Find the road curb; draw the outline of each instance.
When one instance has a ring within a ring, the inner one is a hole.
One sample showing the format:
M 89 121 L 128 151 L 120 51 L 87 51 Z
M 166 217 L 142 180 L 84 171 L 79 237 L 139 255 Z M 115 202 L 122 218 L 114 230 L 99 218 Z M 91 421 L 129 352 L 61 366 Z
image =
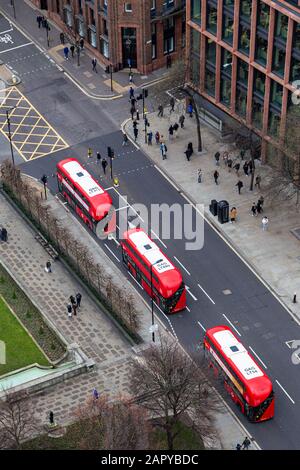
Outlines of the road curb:
M 204 219 L 225 241 L 230 247 L 249 268 L 261 282 L 284 308 L 298 325 L 300 325 L 300 320 L 297 316 L 281 298 L 280 295 L 262 276 L 255 265 L 249 259 L 241 249 L 232 240 L 226 232 L 224 232 L 211 215 L 207 209 L 204 209 Z M 196 208 L 197 204 L 194 200 L 174 179 L 160 164 L 155 162 L 141 146 L 134 142 L 126 130 L 126 125 L 130 120 L 129 118 L 121 124 L 121 130 L 125 132 L 131 142 L 142 151 L 151 162 L 154 163 L 159 171 L 170 184 L 189 202 Z

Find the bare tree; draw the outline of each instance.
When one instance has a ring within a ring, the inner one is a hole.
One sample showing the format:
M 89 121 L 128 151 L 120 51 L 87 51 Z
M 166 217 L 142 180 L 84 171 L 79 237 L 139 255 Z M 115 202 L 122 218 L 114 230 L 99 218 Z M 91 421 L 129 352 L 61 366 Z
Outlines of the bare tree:
M 270 161 L 273 170 L 267 189 L 268 195 L 271 201 L 280 200 L 289 200 L 296 199 L 296 205 L 299 206 L 300 196 L 300 134 L 299 130 L 300 114 L 300 106 L 292 106 L 289 110 L 286 120 L 286 132 L 284 145 L 280 146 L 274 148 L 272 156 L 272 162 Z
M 158 424 L 166 433 L 169 450 L 173 450 L 175 438 L 179 432 L 176 425 L 185 413 L 189 413 L 198 429 L 202 432 L 202 437 L 212 435 L 212 412 L 218 408 L 218 403 L 215 395 L 199 368 L 189 356 L 184 353 L 178 342 L 165 336 L 161 336 L 159 343 L 153 344 L 139 356 L 132 370 L 131 381 L 131 390 L 135 399 L 139 402 L 155 416 L 161 417 Z
M 150 426 L 148 422 L 148 416 L 145 409 L 133 403 L 128 398 L 120 396 L 114 401 L 110 400 L 108 395 L 101 395 L 98 399 L 92 398 L 88 399 L 87 402 L 76 411 L 76 426 L 78 434 L 81 436 L 79 443 L 80 449 L 90 450 L 94 449 L 119 450 L 130 450 L 147 449 L 149 446 L 149 438 Z
M 0 400 L 0 448 L 5 449 L 20 449 L 22 442 L 31 437 L 32 433 L 37 432 L 37 427 L 32 406 L 31 405 L 27 396 L 21 395 L 12 395 L 6 394 L 4 399 Z

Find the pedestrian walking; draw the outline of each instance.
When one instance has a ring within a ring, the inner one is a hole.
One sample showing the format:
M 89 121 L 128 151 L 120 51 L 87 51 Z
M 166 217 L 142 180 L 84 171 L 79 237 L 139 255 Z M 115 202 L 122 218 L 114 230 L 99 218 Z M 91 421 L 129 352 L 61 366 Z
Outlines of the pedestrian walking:
M 216 169 L 214 173 L 213 177 L 214 175 L 215 184 L 218 185 L 218 182 L 219 174 L 217 170 Z
M 200 169 L 198 169 L 198 183 L 201 183 L 202 181 L 202 170 Z
M 269 221 L 267 216 L 264 216 L 262 219 L 262 227 L 263 231 L 269 230 L 268 229 L 268 227 Z
M 97 73 L 98 73 L 96 68 L 97 64 L 97 59 L 94 57 L 92 60 L 92 70 L 96 72 Z
M 60 38 L 61 44 L 65 44 L 65 37 L 63 32 L 60 33 Z
M 168 54 L 166 58 L 166 66 L 167 68 L 171 68 L 171 62 L 172 64 L 171 56 Z
M 101 161 L 101 156 L 100 152 L 97 152 L 96 157 L 96 161 L 98 165 Z
M 130 86 L 129 93 L 129 99 L 130 101 L 133 97 L 134 99 L 134 93 L 135 93 L 133 88 L 134 87 Z
M 159 131 L 156 131 L 155 136 L 156 145 L 159 145 L 160 139 L 160 135 Z
M 47 261 L 45 266 L 45 270 L 47 273 L 51 273 L 52 271 L 51 262 L 49 261 Z
M 151 131 L 147 134 L 148 140 L 148 145 L 152 145 L 153 132 Z
M 133 75 L 131 71 L 129 74 L 129 83 L 132 84 L 133 84 Z
M 174 111 L 175 101 L 174 97 L 171 97 L 170 100 L 170 115 L 172 111 L 173 113 Z
M 108 164 L 107 160 L 104 158 L 103 158 L 101 162 L 101 163 L 103 170 L 104 174 L 106 174 L 106 168 Z
M 255 166 L 253 162 L 251 161 L 253 160 L 249 160 L 248 164 L 249 168 L 249 173 L 252 174 L 253 170 L 254 168 L 255 170 Z
M 69 302 L 67 305 L 67 313 L 69 318 L 72 318 L 72 312 L 73 314 L 72 306 Z
M 251 208 L 252 216 L 257 216 L 257 205 L 254 203 L 253 203 Z
M 249 170 L 249 165 L 247 161 L 246 161 L 243 166 L 243 169 L 246 176 L 249 176 L 248 172 Z
M 137 128 L 137 126 L 138 124 L 136 119 L 134 119 L 132 125 L 133 125 L 133 129 Z
M 88 149 L 88 158 L 91 158 L 93 153 L 92 149 L 90 146 Z
M 192 103 L 189 103 L 187 110 L 187 111 L 190 116 L 191 119 L 193 116 L 193 107 Z
M 130 101 L 131 105 L 131 106 L 135 108 L 136 102 L 136 100 L 133 96 Z
M 163 160 L 167 158 L 166 153 L 167 155 L 167 147 L 163 141 L 160 145 L 160 148 Z
M 244 450 L 248 450 L 248 449 L 251 444 L 251 443 L 250 439 L 246 436 L 242 444 L 242 449 Z
M 190 161 L 191 153 L 191 151 L 188 147 L 185 152 L 184 152 L 188 161 Z
M 76 316 L 77 314 L 77 304 L 75 300 L 75 303 L 71 303 L 73 311 L 73 315 Z
M 134 119 L 135 107 L 133 106 L 131 106 L 130 110 L 132 121 Z
M 99 398 L 99 394 L 96 388 L 94 388 L 93 391 L 93 395 L 94 399 L 98 399 Z
M 192 142 L 189 142 L 187 148 L 189 149 L 190 153 L 191 157 L 192 156 L 194 152 L 193 147 L 193 146 Z
M 134 138 L 135 142 L 136 142 L 138 135 L 138 129 L 136 126 L 133 131 L 134 133 Z
M 177 131 L 178 133 L 179 126 L 177 122 L 175 122 L 175 124 L 173 126 L 174 133 L 174 137 L 177 138 Z
M 264 200 L 263 196 L 260 196 L 260 197 L 257 203 L 257 206 L 256 206 L 258 214 L 261 214 L 263 211 L 263 206 Z
M 259 190 L 261 189 L 260 185 L 261 181 L 261 176 L 259 175 L 257 175 L 255 181 L 255 188 L 256 186 Z
M 66 60 L 68 60 L 69 50 L 68 46 L 65 46 L 64 51 L 64 56 Z
M 80 308 L 81 304 L 81 302 L 82 296 L 80 292 L 79 291 L 76 295 L 77 308 Z
M 158 107 L 158 111 L 159 111 L 157 116 L 159 117 L 163 117 L 163 107 L 161 103 Z
M 238 193 L 241 194 L 241 190 L 243 186 L 243 183 L 240 179 L 235 186 L 239 187 L 238 188 Z
M 127 146 L 129 142 L 128 139 L 127 135 L 124 131 L 123 136 L 123 141 L 122 146 Z
M 236 448 L 236 450 L 241 450 L 242 448 L 241 444 L 237 443 Z
M 46 28 L 47 26 L 47 20 L 43 15 L 42 18 L 41 23 L 43 28 Z
M 71 51 L 72 58 L 74 58 L 75 47 L 73 43 L 70 47 L 70 51 Z
M 169 139 L 170 141 L 173 140 L 173 136 L 174 132 L 173 127 L 171 124 L 168 130 L 169 135 Z
M 41 26 L 42 18 L 39 14 L 36 19 L 38 24 L 38 27 L 41 28 Z
M 226 167 L 227 165 L 228 167 L 228 159 L 229 155 L 227 151 L 224 151 L 223 154 L 222 159 L 223 157 L 223 161 Z
M 220 164 L 219 162 L 220 158 L 220 153 L 218 152 L 216 152 L 214 156 L 215 157 L 216 165 L 217 166 L 221 165 Z
M 237 215 L 237 211 L 236 207 L 232 207 L 232 209 L 230 211 L 230 223 L 236 222 Z
M 139 111 L 140 110 L 136 109 L 136 119 L 139 120 Z
M 182 114 L 179 118 L 179 123 L 182 130 L 184 127 L 185 116 L 183 115 Z
M 84 47 L 84 40 L 82 37 L 79 42 L 80 48 L 83 49 Z
M 231 172 L 233 162 L 231 158 L 229 158 L 228 157 L 227 162 L 228 171 Z
M 234 166 L 234 168 L 236 172 L 237 176 L 239 176 L 240 164 L 241 163 L 236 163 Z

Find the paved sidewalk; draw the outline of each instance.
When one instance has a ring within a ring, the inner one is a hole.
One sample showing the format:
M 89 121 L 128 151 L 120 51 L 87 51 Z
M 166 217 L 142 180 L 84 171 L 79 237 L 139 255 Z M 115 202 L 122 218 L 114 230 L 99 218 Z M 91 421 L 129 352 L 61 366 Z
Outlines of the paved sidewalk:
M 13 13 L 12 8 L 9 2 L 1 3 L 0 10 L 19 26 L 29 35 L 31 39 L 43 48 L 64 71 L 68 73 L 77 84 L 84 89 L 86 93 L 95 98 L 114 99 L 129 91 L 129 70 L 125 69 L 119 72 L 113 73 L 113 92 L 111 91 L 110 74 L 106 74 L 104 66 L 98 61 L 97 68 L 98 73 L 93 72 L 91 63 L 93 56 L 93 52 L 84 47 L 80 55 L 80 66 L 77 65 L 77 56 L 75 51 L 74 58 L 69 53 L 69 60 L 64 59 L 63 49 L 68 43 L 62 46 L 59 35 L 61 31 L 55 23 L 50 19 L 47 11 L 38 9 L 28 0 L 14 0 L 16 12 L 16 20 L 13 19 Z M 134 73 L 134 87 L 145 86 L 147 83 L 161 79 L 167 73 L 167 69 L 163 68 L 148 75 L 144 76 L 138 73 Z M 46 31 L 45 28 L 38 28 L 36 17 L 41 14 L 48 18 L 50 26 L 49 39 L 50 47 L 48 47 Z
M 224 144 L 216 133 L 206 125 L 202 123 L 202 136 L 204 151 L 200 154 L 195 151 L 197 147 L 196 120 L 186 115 L 184 130 L 179 128 L 177 137 L 170 141 L 168 137 L 168 127 L 178 121 L 179 116 L 184 108 L 183 104 L 179 102 L 176 106 L 175 113 L 170 114 L 169 109 L 165 110 L 163 118 L 158 118 L 156 113 L 147 114 L 150 125 L 148 129 L 153 131 L 153 146 L 146 145 L 144 139 L 144 123 L 140 120 L 139 129 L 138 144 L 154 162 L 158 164 L 173 180 L 188 195 L 196 202 L 204 205 L 207 216 L 248 261 L 277 294 L 287 307 L 300 319 L 300 303 L 293 304 L 292 299 L 295 292 L 300 300 L 300 269 L 299 242 L 289 230 L 300 227 L 300 217 L 293 200 L 272 205 L 265 196 L 264 214 L 269 217 L 269 230 L 264 232 L 261 226 L 262 215 L 253 218 L 250 211 L 253 202 L 257 202 L 261 194 L 265 195 L 263 190 L 271 172 L 270 167 L 257 165 L 255 175 L 262 175 L 261 191 L 257 189 L 249 191 L 250 177 L 244 175 L 241 162 L 240 179 L 245 183 L 239 196 L 236 185 L 238 178 L 233 169 L 230 173 L 224 163 L 220 161 L 220 166 L 216 166 L 214 156 L 215 152 L 230 151 L 232 160 L 239 155 L 239 150 L 232 144 Z M 235 206 L 238 212 L 238 219 L 237 223 L 221 225 L 218 221 L 209 211 L 210 199 L 225 200 L 229 202 L 230 207 Z M 155 143 L 154 135 L 157 130 L 164 136 L 168 151 L 166 160 L 162 160 L 160 149 Z M 195 152 L 189 163 L 184 153 L 188 143 L 192 141 Z M 131 118 L 125 125 L 126 132 L 133 138 L 133 128 Z M 219 185 L 215 184 L 213 174 L 217 168 L 219 175 Z M 198 183 L 198 168 L 202 170 L 202 182 Z

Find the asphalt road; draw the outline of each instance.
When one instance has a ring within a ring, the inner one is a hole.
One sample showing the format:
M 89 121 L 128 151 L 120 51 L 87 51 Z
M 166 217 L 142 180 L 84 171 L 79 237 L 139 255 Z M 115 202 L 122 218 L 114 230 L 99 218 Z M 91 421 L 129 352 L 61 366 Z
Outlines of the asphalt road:
M 298 433 L 300 420 L 298 397 L 300 390 L 299 366 L 292 365 L 291 352 L 285 342 L 300 338 L 299 326 L 266 287 L 206 221 L 204 227 L 204 247 L 197 251 L 186 251 L 185 240 L 168 239 L 157 242 L 169 258 L 180 268 L 189 290 L 187 297 L 187 310 L 166 318 L 158 312 L 164 322 L 171 323 L 177 336 L 189 353 L 195 354 L 203 337 L 203 329 L 224 323 L 235 328 L 246 348 L 251 348 L 258 357 L 258 361 L 273 381 L 276 399 L 274 420 L 259 424 L 250 424 L 230 401 L 225 392 L 224 397 L 244 425 L 263 449 L 299 449 Z M 34 75 L 27 80 L 26 75 L 21 90 L 70 145 L 68 149 L 19 165 L 23 171 L 38 178 L 44 173 L 49 174 L 49 188 L 56 192 L 56 180 L 50 176 L 55 172 L 56 161 L 73 155 L 80 160 L 106 189 L 112 186 L 108 173 L 105 178 L 94 160 L 88 161 L 86 155 L 89 146 L 105 155 L 107 145 L 112 145 L 117 156 L 113 163 L 115 175 L 119 176 L 120 182 L 119 193 L 128 197 L 129 204 L 141 203 L 148 207 L 155 203 L 178 204 L 182 206 L 188 202 L 163 177 L 148 158 L 131 144 L 127 147 L 122 147 L 122 136 L 118 126 L 127 110 L 127 101 L 109 102 L 100 105 L 92 102 L 73 87 L 57 68 L 51 66 L 44 70 L 42 78 Z M 101 244 L 112 259 L 123 270 L 120 249 L 113 240 Z M 49 59 L 35 54 L 33 44 L 8 52 L 11 60 L 33 47 L 32 61 L 36 57 L 40 61 Z M 20 60 L 14 64 L 15 70 L 26 74 L 32 65 L 29 61 Z M 109 189 L 116 207 L 118 207 L 118 194 L 115 189 Z M 15 45 L 27 41 L 17 35 Z M 3 50 L 4 44 L 0 43 L 0 58 Z M 193 210 L 194 220 L 200 216 Z M 137 287 L 140 294 L 144 293 Z

